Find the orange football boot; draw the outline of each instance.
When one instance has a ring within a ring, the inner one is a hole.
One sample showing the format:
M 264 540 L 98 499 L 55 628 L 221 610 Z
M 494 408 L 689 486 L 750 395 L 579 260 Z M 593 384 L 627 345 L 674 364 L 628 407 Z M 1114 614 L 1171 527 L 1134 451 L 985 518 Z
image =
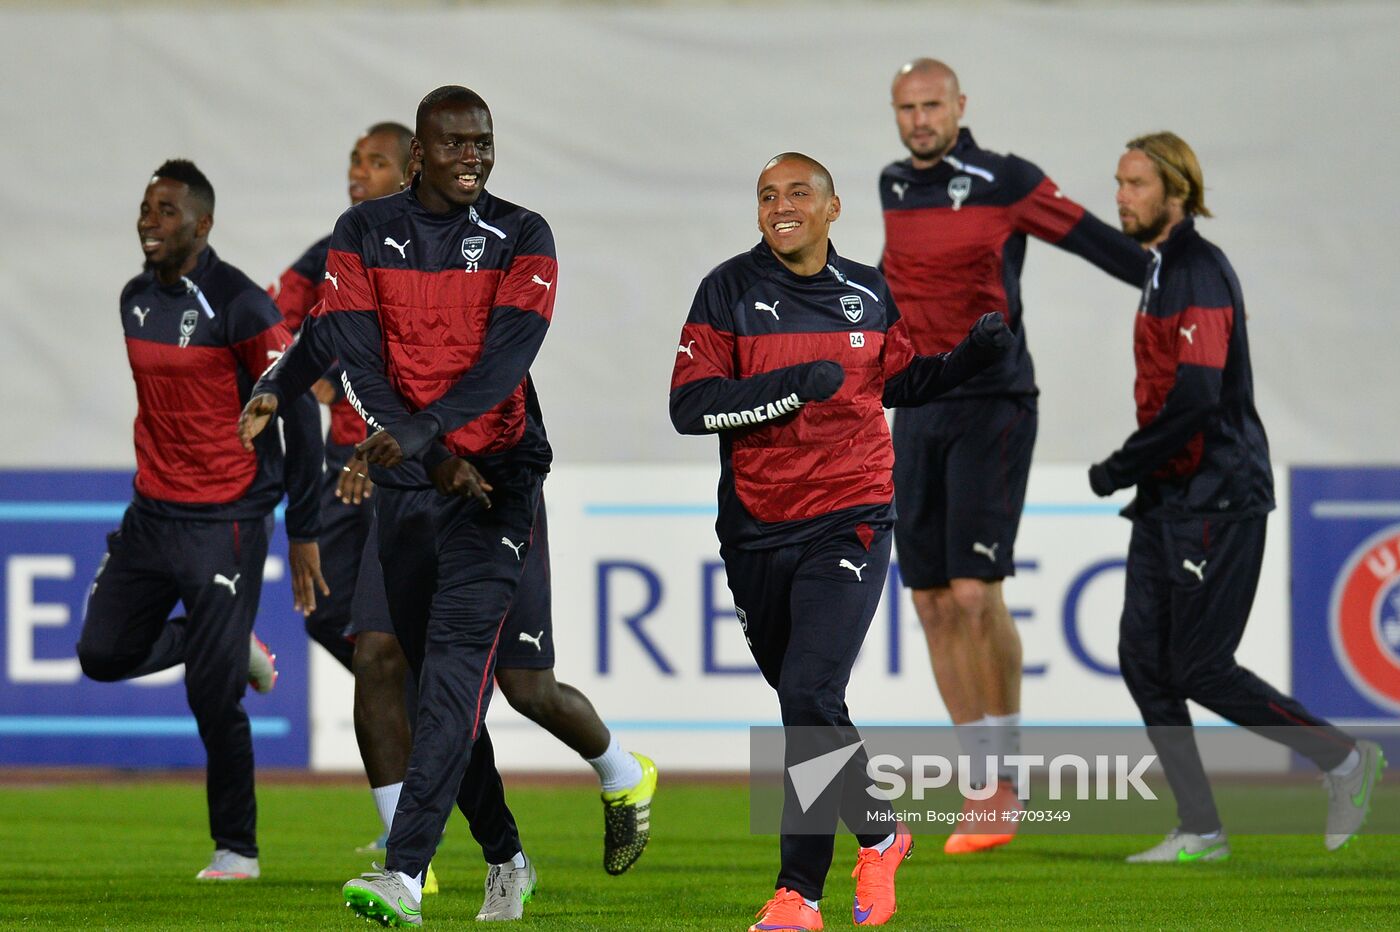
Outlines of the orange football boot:
M 852 875 L 856 880 L 856 889 L 853 904 L 853 918 L 856 925 L 884 925 L 896 911 L 895 875 L 902 863 L 912 854 L 913 844 L 912 836 L 904 822 L 896 822 L 894 840 L 883 854 L 872 848 L 859 848 L 857 863 Z
M 949 835 L 944 847 L 945 854 L 953 855 L 974 853 L 991 849 L 1012 842 L 1019 823 L 1010 820 L 989 818 L 983 821 L 962 821 L 953 833 Z M 986 800 L 966 800 L 964 812 L 998 813 L 1011 809 L 1020 810 L 1024 808 L 1010 781 L 999 779 L 996 792 Z
M 786 888 L 778 888 L 774 895 L 757 914 L 759 920 L 749 927 L 749 932 L 770 932 L 770 930 L 823 930 L 823 925 L 820 911 L 808 906 L 801 894 Z

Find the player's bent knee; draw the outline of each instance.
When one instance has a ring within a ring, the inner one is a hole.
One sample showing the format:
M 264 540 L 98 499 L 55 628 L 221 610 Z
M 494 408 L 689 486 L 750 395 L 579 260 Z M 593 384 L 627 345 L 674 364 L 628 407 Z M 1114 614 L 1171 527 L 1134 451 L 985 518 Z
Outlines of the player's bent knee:
M 959 622 L 950 590 L 946 588 L 939 589 L 911 590 L 911 595 L 920 623 L 928 636 L 937 636 L 951 631 Z
M 100 682 L 113 682 L 123 679 L 127 671 L 131 669 L 134 663 L 134 658 L 122 655 L 114 651 L 97 649 L 81 642 L 77 646 L 76 650 L 82 672 L 89 679 Z
M 962 617 L 979 625 L 989 612 L 999 606 L 999 591 L 997 587 L 985 580 L 966 578 L 952 580 L 949 590 L 949 599 L 955 611 Z
M 496 672 L 497 683 L 512 709 L 534 722 L 547 716 L 553 711 L 559 697 L 557 683 L 551 670 L 513 669 L 498 668 Z
M 374 684 L 387 684 L 394 689 L 400 689 L 407 672 L 407 661 L 397 639 L 391 635 L 374 632 L 365 632 L 357 636 L 352 662 L 352 671 L 357 683 Z
M 830 690 L 815 684 L 800 682 L 791 683 L 781 682 L 777 691 L 784 724 L 797 726 L 834 724 L 840 715 L 841 698 Z
M 1203 702 L 1208 702 L 1217 697 L 1232 694 L 1234 682 L 1241 669 L 1232 662 L 1228 663 L 1216 663 L 1185 665 L 1180 669 L 1179 684 L 1190 698 Z

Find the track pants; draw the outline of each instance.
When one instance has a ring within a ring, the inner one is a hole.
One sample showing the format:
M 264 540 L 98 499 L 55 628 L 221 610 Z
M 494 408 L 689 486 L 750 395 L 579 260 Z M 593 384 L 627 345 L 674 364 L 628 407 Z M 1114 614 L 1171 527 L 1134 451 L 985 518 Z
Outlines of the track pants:
M 237 521 L 190 521 L 152 516 L 130 508 L 126 511 L 120 529 L 108 536 L 108 547 L 90 591 L 77 652 L 84 674 L 104 683 L 139 676 L 184 662 L 187 699 L 207 754 L 207 790 L 210 832 L 216 846 L 250 857 L 257 857 L 253 751 L 249 721 L 241 702 L 248 682 L 249 638 L 258 606 L 272 518 Z M 177 602 L 183 602 L 186 618 L 169 617 Z
M 785 748 L 786 767 L 860 740 L 844 701 L 851 671 L 881 597 L 887 576 L 892 536 L 888 526 L 872 530 L 864 524 L 865 541 L 855 528 L 805 543 L 767 550 L 721 549 L 730 588 L 752 654 L 767 682 L 777 691 L 783 724 L 789 730 Z M 867 823 L 867 812 L 890 807 L 865 795 L 867 755 L 862 747 L 816 801 L 803 814 L 790 779 L 785 776 L 781 863 L 776 886 L 791 889 L 810 899 L 820 899 L 832 858 L 837 817 L 841 818 L 864 846 L 872 845 L 887 837 L 894 822 Z M 792 831 L 800 821 L 802 832 Z
M 1324 770 L 1337 766 L 1355 745 L 1354 740 L 1238 664 L 1233 657 L 1243 634 L 1257 586 L 1264 552 L 1266 517 L 1225 522 L 1200 519 L 1172 521 L 1134 520 L 1128 559 L 1125 603 L 1120 626 L 1119 657 L 1124 680 L 1141 712 L 1177 802 L 1181 829 L 1206 834 L 1222 826 L 1194 737 L 1186 726 L 1192 724 L 1186 701 L 1190 699 L 1230 721 L 1288 745 Z
M 386 868 L 414 875 L 422 873 L 434 854 L 454 799 L 469 823 L 488 863 L 503 863 L 521 849 L 517 827 L 506 803 L 485 721 L 502 624 L 516 592 L 531 538 L 543 477 L 537 473 L 521 470 L 492 477 L 491 509 L 484 509 L 470 498 L 441 496 L 434 491 L 376 490 L 380 553 L 391 617 L 399 640 L 418 679 L 418 709 L 409 766 L 387 846 Z

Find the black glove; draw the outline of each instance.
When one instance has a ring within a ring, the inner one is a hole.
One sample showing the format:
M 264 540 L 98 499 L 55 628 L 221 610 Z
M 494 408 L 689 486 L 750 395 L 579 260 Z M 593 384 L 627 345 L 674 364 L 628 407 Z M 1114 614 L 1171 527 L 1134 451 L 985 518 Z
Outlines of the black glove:
M 1014 335 L 1006 325 L 1004 317 L 999 312 L 990 312 L 978 318 L 969 330 L 969 338 L 975 346 L 982 349 L 1002 351 L 1011 347 L 1014 342 Z
M 808 364 L 805 370 L 801 374 L 798 392 L 799 398 L 803 401 L 823 401 L 833 396 L 843 385 L 846 375 L 844 368 L 839 363 L 829 360 L 820 360 Z
M 1116 491 L 1116 486 L 1110 476 L 1106 463 L 1101 462 L 1091 466 L 1088 471 L 1089 483 L 1092 490 L 1098 497 L 1106 497 Z

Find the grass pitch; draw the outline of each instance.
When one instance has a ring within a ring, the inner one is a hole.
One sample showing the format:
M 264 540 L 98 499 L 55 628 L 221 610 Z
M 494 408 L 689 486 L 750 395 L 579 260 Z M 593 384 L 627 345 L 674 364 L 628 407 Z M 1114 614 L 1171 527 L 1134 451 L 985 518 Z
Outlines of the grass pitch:
M 367 790 L 341 785 L 260 785 L 261 881 L 210 885 L 192 880 L 209 858 L 202 784 L 157 781 L 65 785 L 39 789 L 0 787 L 0 866 L 6 885 L 0 897 L 0 929 L 365 929 L 338 897 L 341 883 L 369 867 L 370 857 L 353 851 L 376 834 L 377 822 Z M 1128 866 L 1121 859 L 1160 836 L 1023 836 L 1006 848 L 982 855 L 946 858 L 940 836 L 923 835 L 899 876 L 899 910 L 889 929 L 1082 928 L 1234 929 L 1395 927 L 1400 912 L 1400 836 L 1364 835 L 1340 853 L 1325 852 L 1320 834 L 1324 798 L 1320 787 L 1297 787 L 1297 804 L 1317 808 L 1319 835 L 1233 837 L 1234 857 L 1223 864 Z M 518 930 L 743 930 L 770 893 L 777 865 L 777 838 L 749 835 L 747 790 L 742 786 L 667 782 L 665 773 L 653 810 L 654 837 L 644 858 L 624 877 L 608 877 L 601 868 L 601 806 L 591 788 L 518 786 L 508 791 L 528 850 L 540 870 L 540 888 Z M 473 927 L 485 869 L 461 818 L 455 816 L 434 865 L 444 891 L 423 903 L 426 928 Z M 823 911 L 827 929 L 850 928 L 854 841 L 842 836 L 829 877 Z M 1394 811 L 1400 804 L 1400 790 L 1382 786 L 1373 805 Z M 1220 793 L 1227 820 L 1233 800 L 1248 800 L 1248 788 Z

